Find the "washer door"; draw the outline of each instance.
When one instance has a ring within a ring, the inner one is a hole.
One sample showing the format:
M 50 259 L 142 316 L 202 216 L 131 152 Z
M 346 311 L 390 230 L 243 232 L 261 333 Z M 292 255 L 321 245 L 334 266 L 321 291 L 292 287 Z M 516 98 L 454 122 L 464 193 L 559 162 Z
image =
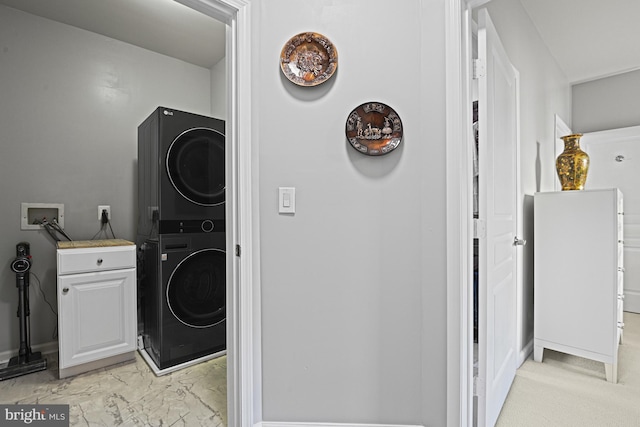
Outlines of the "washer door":
M 192 128 L 178 135 L 169 147 L 166 159 L 167 174 L 174 188 L 186 199 L 195 204 L 209 206 L 220 204 L 225 201 L 225 136 L 218 131 L 208 128 Z
M 179 263 L 172 273 L 167 286 L 167 303 L 174 316 L 181 322 L 188 326 L 196 328 L 204 328 L 213 326 L 225 320 L 226 316 L 226 257 L 224 251 L 216 249 L 205 249 L 193 253 Z

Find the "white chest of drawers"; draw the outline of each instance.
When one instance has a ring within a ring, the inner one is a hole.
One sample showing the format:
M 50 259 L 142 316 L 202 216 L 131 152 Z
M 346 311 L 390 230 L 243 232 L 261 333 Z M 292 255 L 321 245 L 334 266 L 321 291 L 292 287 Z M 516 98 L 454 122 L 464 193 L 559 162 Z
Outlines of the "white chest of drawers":
M 535 193 L 534 201 L 534 360 L 542 362 L 544 348 L 604 362 L 607 381 L 617 383 L 618 346 L 622 339 L 623 263 L 623 195 L 618 189 L 593 190 Z
M 105 241 L 71 242 L 60 242 L 57 252 L 57 284 L 59 335 L 59 374 L 61 378 L 135 358 L 137 326 L 136 317 L 136 247 L 130 242 L 119 240 L 107 240 Z

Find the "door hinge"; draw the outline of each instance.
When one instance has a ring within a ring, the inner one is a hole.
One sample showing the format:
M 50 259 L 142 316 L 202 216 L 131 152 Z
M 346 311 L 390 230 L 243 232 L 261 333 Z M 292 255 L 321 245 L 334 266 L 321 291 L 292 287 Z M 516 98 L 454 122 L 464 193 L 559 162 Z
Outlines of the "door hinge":
M 473 79 L 477 79 L 481 78 L 485 76 L 485 65 L 483 60 L 479 58 L 473 60 L 473 61 L 472 69 Z
M 238 257 L 242 256 L 241 255 L 241 249 L 240 245 L 236 245 L 235 248 L 235 255 Z
M 473 223 L 473 238 L 481 239 L 482 238 L 486 238 L 486 223 L 483 219 L 474 218 Z

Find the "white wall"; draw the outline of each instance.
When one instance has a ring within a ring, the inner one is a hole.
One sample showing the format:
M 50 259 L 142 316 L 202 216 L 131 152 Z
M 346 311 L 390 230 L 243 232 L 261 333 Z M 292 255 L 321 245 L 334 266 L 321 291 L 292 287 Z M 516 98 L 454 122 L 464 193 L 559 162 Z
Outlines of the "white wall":
M 444 33 L 444 0 L 405 0 L 401 4 L 382 0 L 317 1 L 270 0 L 259 2 L 254 65 L 255 131 L 259 162 L 262 292 L 263 409 L 265 421 L 281 421 L 445 425 L 446 401 L 445 117 Z M 339 67 L 333 78 L 318 87 L 300 88 L 285 79 L 277 63 L 283 46 L 289 38 L 303 31 L 319 31 L 333 42 L 339 53 Z M 396 109 L 404 124 L 404 140 L 399 148 L 384 157 L 367 157 L 351 148 L 345 138 L 345 122 L 351 110 L 366 101 L 381 101 Z M 295 216 L 277 214 L 277 187 L 296 186 L 297 210 Z
M 136 183 L 137 125 L 159 105 L 205 114 L 210 112 L 211 79 L 209 70 L 199 67 L 82 30 L 0 6 L 0 198 L 0 233 L 2 240 L 0 247 L 0 354 L 10 353 L 18 349 L 17 294 L 14 275 L 8 267 L 15 254 L 15 244 L 21 241 L 30 241 L 33 258 L 33 272 L 39 277 L 48 300 L 55 306 L 55 245 L 43 231 L 20 231 L 20 202 L 52 202 L 65 204 L 65 229 L 75 239 L 89 239 L 99 230 L 97 204 L 111 204 L 114 231 L 119 238 L 134 239 L 137 220 Z M 44 302 L 33 278 L 31 289 L 31 342 L 33 346 L 51 341 L 56 319 Z
M 567 124 L 571 125 L 571 90 L 568 80 L 551 55 L 532 22 L 519 1 L 505 0 L 492 0 L 487 7 L 506 50 L 514 67 L 518 69 L 520 76 L 520 135 L 521 139 L 520 152 L 521 186 L 523 197 L 522 203 L 525 222 L 522 226 L 522 233 L 529 243 L 524 249 L 524 269 L 525 279 L 524 286 L 520 293 L 521 298 L 520 307 L 524 322 L 520 327 L 520 348 L 522 349 L 533 339 L 533 237 L 533 213 L 532 198 L 527 196 L 539 191 L 553 191 L 556 178 L 554 144 L 554 115 L 558 114 Z
M 621 128 L 640 125 L 640 70 L 634 71 L 596 80 L 575 85 L 572 87 L 573 101 L 573 109 L 572 116 L 574 132 L 584 133 Z

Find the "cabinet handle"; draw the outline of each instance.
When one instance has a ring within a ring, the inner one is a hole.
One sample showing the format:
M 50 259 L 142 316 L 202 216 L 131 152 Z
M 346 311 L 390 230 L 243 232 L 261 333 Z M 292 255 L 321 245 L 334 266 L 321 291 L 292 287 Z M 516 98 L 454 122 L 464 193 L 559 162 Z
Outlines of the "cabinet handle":
M 64 294 L 68 293 L 69 289 L 70 288 L 66 287 L 64 288 L 63 289 L 63 294 Z
M 623 294 L 619 294 L 618 297 L 619 300 L 623 300 L 625 299 L 625 295 Z
M 97 264 L 100 265 L 103 263 L 103 259 L 102 258 L 98 258 L 97 260 Z
M 621 272 L 625 273 L 623 272 L 625 272 L 625 268 L 623 267 L 618 267 L 618 271 Z
M 620 329 L 624 329 L 624 322 L 618 322 L 618 326 Z

